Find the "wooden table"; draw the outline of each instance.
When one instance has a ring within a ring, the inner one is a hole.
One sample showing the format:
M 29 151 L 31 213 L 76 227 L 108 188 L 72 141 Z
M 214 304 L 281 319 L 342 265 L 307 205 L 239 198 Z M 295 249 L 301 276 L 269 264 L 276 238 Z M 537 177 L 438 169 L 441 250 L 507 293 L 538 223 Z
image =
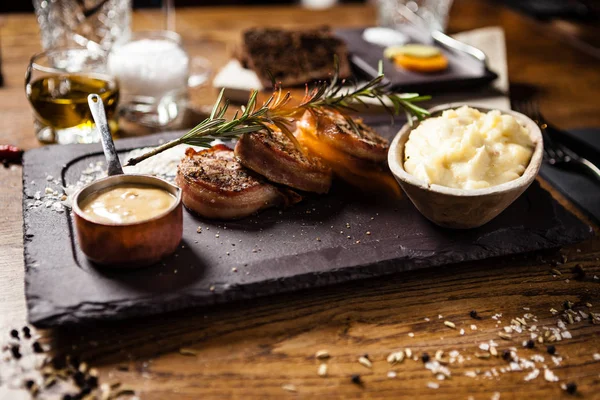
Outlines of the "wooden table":
M 122 381 L 134 387 L 143 399 L 332 397 L 347 398 L 391 397 L 396 398 L 492 398 L 556 398 L 568 396 L 558 384 L 573 381 L 584 398 L 598 398 L 600 364 L 591 354 L 600 352 L 600 327 L 584 321 L 568 327 L 574 338 L 555 344 L 563 363 L 556 367 L 541 345 L 534 350 L 522 350 L 520 341 L 503 342 L 497 333 L 514 318 L 530 312 L 538 317 L 537 327 L 557 325 L 550 309 L 561 310 L 566 299 L 575 303 L 575 309 L 585 310 L 587 302 L 600 312 L 600 268 L 600 241 L 597 237 L 583 244 L 560 250 L 569 259 L 565 265 L 549 261 L 560 258 L 558 253 L 498 259 L 452 266 L 268 298 L 206 310 L 192 310 L 169 315 L 102 326 L 42 332 L 45 339 L 55 350 L 72 352 L 100 367 L 102 382 Z M 459 31 L 499 24 L 506 30 L 510 81 L 534 86 L 542 92 L 542 108 L 552 121 L 562 127 L 600 126 L 597 91 L 600 86 L 600 61 L 567 44 L 541 24 L 482 0 L 457 0 L 451 14 L 450 31 Z M 217 8 L 182 9 L 177 12 L 177 27 L 191 53 L 209 57 L 216 67 L 224 63 L 243 29 L 260 24 L 294 27 L 328 24 L 347 27 L 368 25 L 375 22 L 375 12 L 371 7 L 357 5 L 316 12 L 287 7 Z M 2 28 L 3 69 L 7 86 L 0 89 L 0 143 L 11 143 L 27 149 L 39 146 L 34 136 L 30 109 L 23 91 L 23 76 L 29 56 L 40 49 L 34 15 L 7 15 Z M 21 167 L 0 170 L 0 329 L 23 326 L 26 320 L 23 279 L 21 196 Z M 534 381 L 524 382 L 525 372 L 499 373 L 508 364 L 500 358 L 477 359 L 480 342 L 497 341 L 501 350 L 515 345 L 523 357 L 540 352 L 561 382 L 545 382 L 543 372 Z M 390 352 L 407 347 L 418 357 L 425 351 L 433 357 L 437 350 L 457 350 L 468 360 L 451 364 L 452 378 L 440 382 L 418 361 L 407 361 L 392 368 L 385 360 Z M 134 28 L 160 28 L 158 15 L 152 12 L 134 13 Z M 327 378 L 319 377 L 315 352 L 324 349 L 330 353 Z M 195 104 L 211 104 L 216 94 L 209 90 L 194 94 Z M 356 359 L 367 352 L 374 365 L 371 370 L 359 364 Z M 570 269 L 580 263 L 588 273 L 578 280 Z M 196 349 L 197 356 L 180 355 L 181 347 Z M 351 374 L 361 374 L 362 386 L 351 383 Z M 476 321 L 468 316 L 474 309 L 484 318 Z M 281 388 L 288 383 L 296 387 L 296 393 Z M 458 329 L 451 329 L 442 322 L 451 320 Z M 501 312 L 501 324 L 490 317 Z M 397 378 L 386 377 L 389 370 L 395 370 Z M 431 382 L 439 383 L 439 390 L 427 387 Z M 479 371 L 476 379 L 464 374 Z

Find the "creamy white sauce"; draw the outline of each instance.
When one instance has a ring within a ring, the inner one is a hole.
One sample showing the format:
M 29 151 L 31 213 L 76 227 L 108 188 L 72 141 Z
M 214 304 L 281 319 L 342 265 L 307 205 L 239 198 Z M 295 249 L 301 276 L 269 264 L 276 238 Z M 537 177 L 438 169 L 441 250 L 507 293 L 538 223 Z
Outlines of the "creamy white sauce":
M 404 150 L 404 169 L 409 173 L 431 184 L 463 189 L 478 189 L 498 185 L 519 178 L 527 168 L 533 152 L 534 145 L 527 130 L 512 116 L 504 114 L 496 110 L 486 113 L 464 106 L 458 109 L 444 111 L 441 116 L 427 119 L 411 132 Z

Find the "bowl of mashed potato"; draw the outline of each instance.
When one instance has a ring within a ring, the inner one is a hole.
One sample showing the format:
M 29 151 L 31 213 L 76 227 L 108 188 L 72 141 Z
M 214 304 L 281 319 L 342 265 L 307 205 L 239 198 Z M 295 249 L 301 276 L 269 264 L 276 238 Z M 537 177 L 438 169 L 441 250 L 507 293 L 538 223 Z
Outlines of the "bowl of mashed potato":
M 447 104 L 430 109 L 431 116 L 412 127 L 406 124 L 394 138 L 388 154 L 388 164 L 395 177 L 414 205 L 426 218 L 443 227 L 468 229 L 481 226 L 490 221 L 504 210 L 526 190 L 536 177 L 541 164 L 543 152 L 543 142 L 540 129 L 534 121 L 522 114 L 507 110 L 496 110 L 459 104 Z

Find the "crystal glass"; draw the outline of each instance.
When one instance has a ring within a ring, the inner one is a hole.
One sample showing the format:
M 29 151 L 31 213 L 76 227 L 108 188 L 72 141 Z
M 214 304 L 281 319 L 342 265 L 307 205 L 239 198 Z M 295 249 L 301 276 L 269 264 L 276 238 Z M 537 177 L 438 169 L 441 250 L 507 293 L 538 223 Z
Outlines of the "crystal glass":
M 188 100 L 188 88 L 202 85 L 208 79 L 209 71 L 208 61 L 199 57 L 191 59 L 182 46 L 181 36 L 172 31 L 147 31 L 136 32 L 128 39 L 117 42 L 109 54 L 108 63 L 109 69 L 119 82 L 122 98 L 119 114 L 128 121 L 151 127 L 165 127 L 182 115 Z
M 105 50 L 109 50 L 115 41 L 129 35 L 131 22 L 131 0 L 33 0 L 35 10 L 40 28 L 42 46 L 46 50 L 58 47 L 63 47 L 77 45 L 84 46 L 89 48 L 94 47 Z
M 416 14 L 422 21 L 426 28 L 430 31 L 438 30 L 444 32 L 447 26 L 448 18 L 453 1 L 451 0 L 377 0 L 378 6 L 378 22 L 380 26 L 396 28 L 400 25 L 411 23 L 405 17 L 407 11 Z
M 36 54 L 31 59 L 26 72 L 25 89 L 27 97 L 33 108 L 35 129 L 37 137 L 41 142 L 62 144 L 75 143 L 92 143 L 100 141 L 100 137 L 95 127 L 86 97 L 93 92 L 102 97 L 109 120 L 114 116 L 119 96 L 119 90 L 116 82 L 106 69 L 106 53 L 82 48 L 59 48 Z M 112 121 L 114 132 L 116 127 Z

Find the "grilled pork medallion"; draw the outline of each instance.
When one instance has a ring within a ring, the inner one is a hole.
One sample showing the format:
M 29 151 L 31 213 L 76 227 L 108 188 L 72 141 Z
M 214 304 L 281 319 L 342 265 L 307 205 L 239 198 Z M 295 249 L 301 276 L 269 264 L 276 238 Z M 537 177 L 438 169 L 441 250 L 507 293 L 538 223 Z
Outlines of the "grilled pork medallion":
M 336 176 L 353 185 L 367 191 L 378 191 L 383 190 L 396 196 L 400 196 L 401 192 L 399 187 L 389 170 L 386 163 L 389 144 L 387 140 L 378 134 L 359 119 L 352 119 L 357 129 L 350 125 L 342 115 L 332 111 L 324 110 L 317 116 L 307 111 L 298 122 L 295 135 L 299 142 L 312 154 L 322 159 L 327 165 L 331 167 Z
M 242 165 L 265 177 L 270 181 L 286 185 L 299 190 L 320 193 L 327 193 L 331 185 L 332 175 L 331 169 L 326 166 L 317 158 L 305 155 L 291 139 L 278 129 L 270 131 L 266 130 L 242 135 L 235 148 L 235 154 L 239 159 Z
M 224 145 L 218 145 L 211 148 L 197 152 L 190 148 L 186 150 L 186 155 L 179 165 L 176 178 L 176 183 L 182 190 L 182 201 L 187 208 L 201 216 L 216 219 L 236 219 L 248 216 L 260 210 L 276 206 L 286 206 L 300 201 L 300 196 L 290 190 L 280 189 L 270 184 L 253 172 L 245 168 L 236 160 L 233 150 Z

